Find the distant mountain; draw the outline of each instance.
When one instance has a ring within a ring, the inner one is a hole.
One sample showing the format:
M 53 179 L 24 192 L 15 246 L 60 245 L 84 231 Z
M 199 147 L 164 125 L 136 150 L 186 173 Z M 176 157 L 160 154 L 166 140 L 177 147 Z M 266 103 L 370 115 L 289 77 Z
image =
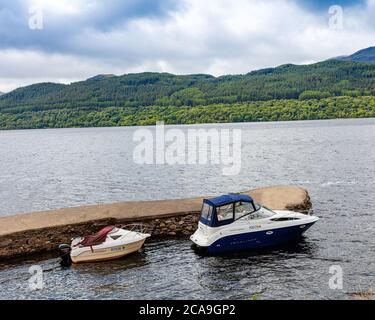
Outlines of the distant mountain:
M 344 56 L 334 58 L 341 61 L 366 62 L 375 62 L 375 47 L 369 47 L 369 48 L 361 50 L 349 56 Z
M 4 94 L 4 93 L 0 91 L 0 96 Z

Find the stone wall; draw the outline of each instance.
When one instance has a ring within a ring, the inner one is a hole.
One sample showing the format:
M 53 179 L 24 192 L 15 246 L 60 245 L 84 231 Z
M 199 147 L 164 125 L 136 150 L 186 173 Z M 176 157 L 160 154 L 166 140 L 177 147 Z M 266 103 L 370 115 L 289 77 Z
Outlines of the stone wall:
M 152 239 L 157 240 L 174 237 L 183 238 L 189 238 L 195 231 L 197 227 L 199 219 L 199 212 L 195 212 L 182 215 L 163 218 L 151 219 L 145 219 L 130 221 L 118 221 L 114 219 L 108 219 L 87 223 L 50 228 L 42 230 L 33 230 L 22 232 L 0 237 L 0 262 L 11 259 L 50 252 L 56 250 L 59 244 L 64 243 L 70 244 L 72 238 L 84 235 L 92 234 L 98 231 L 102 228 L 109 225 L 114 225 L 120 227 L 132 223 L 141 223 L 145 225 L 147 232 L 152 233 Z

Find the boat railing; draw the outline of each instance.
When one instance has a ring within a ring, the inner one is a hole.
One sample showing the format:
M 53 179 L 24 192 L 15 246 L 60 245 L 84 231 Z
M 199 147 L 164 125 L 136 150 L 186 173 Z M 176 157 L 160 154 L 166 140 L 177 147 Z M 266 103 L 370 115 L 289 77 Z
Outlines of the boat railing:
M 133 232 L 139 233 L 143 234 L 148 233 L 148 228 L 145 224 L 139 223 L 132 223 L 134 224 L 129 224 L 121 226 L 120 228 L 126 230 Z

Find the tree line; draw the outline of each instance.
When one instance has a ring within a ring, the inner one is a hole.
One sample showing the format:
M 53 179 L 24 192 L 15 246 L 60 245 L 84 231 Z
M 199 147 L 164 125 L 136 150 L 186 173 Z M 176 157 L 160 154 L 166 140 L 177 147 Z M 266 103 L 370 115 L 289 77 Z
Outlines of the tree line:
M 18 113 L 0 113 L 0 129 L 29 129 L 52 128 L 87 127 L 130 126 L 155 125 L 156 121 L 163 121 L 167 124 L 187 124 L 220 123 L 301 120 L 310 120 L 344 118 L 362 118 L 375 117 L 375 97 L 370 96 L 360 97 L 343 96 L 345 97 L 331 97 L 322 99 L 302 100 L 276 100 L 231 104 L 216 104 L 205 106 L 184 107 L 170 106 L 118 107 L 99 108 L 95 110 L 82 108 L 74 109 L 60 109 Z

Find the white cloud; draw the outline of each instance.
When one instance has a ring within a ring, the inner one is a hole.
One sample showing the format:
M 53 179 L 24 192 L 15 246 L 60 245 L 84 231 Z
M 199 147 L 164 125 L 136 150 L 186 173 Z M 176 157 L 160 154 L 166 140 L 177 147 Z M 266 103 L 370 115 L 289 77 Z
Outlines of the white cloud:
M 246 73 L 252 70 L 287 63 L 310 63 L 345 54 L 350 54 L 357 50 L 374 44 L 373 36 L 374 30 L 372 19 L 375 13 L 375 0 L 369 0 L 367 8 L 354 7 L 344 12 L 344 30 L 331 30 L 328 26 L 328 7 L 326 12 L 311 11 L 287 0 L 205 0 L 184 0 L 177 11 L 170 11 L 167 18 L 144 17 L 125 20 L 114 28 L 104 31 L 92 28 L 83 29 L 63 41 L 66 48 L 58 54 L 29 50 L 25 52 L 20 49 L 0 51 L 0 90 L 9 90 L 17 86 L 46 80 L 70 82 L 100 73 L 113 73 L 120 74 L 129 72 L 158 71 L 177 73 L 208 73 L 216 75 L 239 73 Z M 80 1 L 81 6 L 71 7 L 71 1 L 65 0 L 69 5 L 62 5 L 66 12 L 73 13 L 86 7 L 91 1 Z
M 35 51 L 17 50 L 11 49 L 0 51 L 0 76 L 1 90 L 6 92 L 21 86 L 29 85 L 35 83 L 51 81 L 61 83 L 68 83 L 82 80 L 96 74 L 105 73 L 109 70 L 115 73 L 120 73 L 122 70 L 110 64 L 91 58 L 83 59 L 79 57 L 57 54 L 48 54 Z

